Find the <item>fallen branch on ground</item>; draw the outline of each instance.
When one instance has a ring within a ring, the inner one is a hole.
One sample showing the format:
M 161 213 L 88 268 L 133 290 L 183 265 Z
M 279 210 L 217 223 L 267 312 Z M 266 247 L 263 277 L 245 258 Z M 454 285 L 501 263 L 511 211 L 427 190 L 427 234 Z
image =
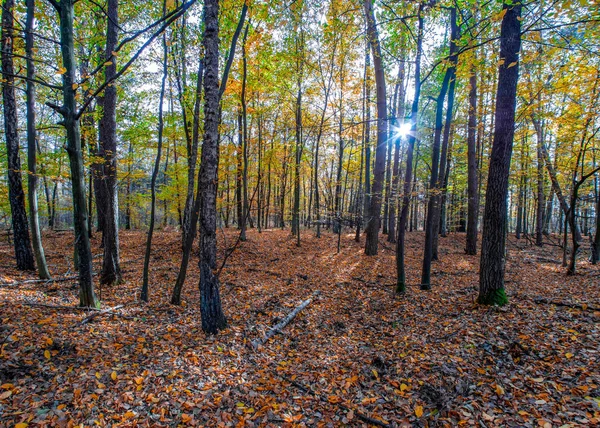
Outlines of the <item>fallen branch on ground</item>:
M 93 313 L 85 318 L 80 322 L 76 325 L 83 325 L 91 321 L 98 316 L 105 314 L 117 315 L 121 315 L 114 312 L 115 310 L 120 309 L 124 307 L 124 305 L 118 305 L 113 307 L 102 310 L 96 311 L 98 312 Z
M 21 281 L 17 281 L 5 283 L 0 283 L 0 287 L 12 286 L 16 286 L 25 284 L 46 283 L 59 282 L 63 282 L 73 280 L 77 280 L 79 276 L 75 275 L 74 276 L 54 278 L 48 279 L 27 280 Z
M 562 307 L 568 307 L 576 309 L 585 310 L 600 311 L 600 307 L 596 307 L 585 304 L 570 303 L 551 300 L 540 297 L 537 297 L 532 300 L 536 303 L 541 304 L 551 304 Z
M 280 331 L 295 318 L 297 314 L 311 303 L 314 297 L 319 295 L 321 291 L 316 291 L 314 292 L 312 297 L 304 301 L 284 318 L 283 320 L 270 329 L 270 330 L 263 338 L 259 338 L 252 341 L 252 345 L 254 349 L 256 349 L 268 341 L 272 337 L 277 333 L 282 332 Z

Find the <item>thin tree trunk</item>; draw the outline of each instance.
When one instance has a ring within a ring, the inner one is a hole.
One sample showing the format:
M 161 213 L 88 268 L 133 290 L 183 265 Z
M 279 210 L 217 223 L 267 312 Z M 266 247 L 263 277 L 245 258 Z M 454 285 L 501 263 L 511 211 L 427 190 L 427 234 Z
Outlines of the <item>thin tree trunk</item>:
M 451 8 L 451 22 L 450 67 L 449 65 L 450 76 L 448 94 L 448 99 L 441 151 L 439 176 L 440 182 L 438 186 L 440 190 L 439 204 L 434 213 L 434 228 L 433 239 L 432 260 L 438 260 L 439 236 L 447 237 L 447 223 L 446 219 L 447 203 L 447 188 L 450 169 L 450 163 L 451 157 L 449 152 L 451 147 L 452 139 L 453 135 L 451 126 L 453 117 L 456 82 L 456 69 L 458 58 L 456 41 L 460 39 L 460 28 L 457 24 L 456 13 L 456 8 Z
M 418 110 L 421 88 L 421 75 L 420 77 L 423 36 L 424 29 L 423 4 L 420 2 L 418 12 L 418 20 L 417 49 L 415 61 L 415 92 L 411 110 L 411 128 L 408 138 L 408 142 L 402 202 L 400 214 L 398 221 L 398 239 L 396 245 L 396 262 L 397 278 L 396 293 L 404 293 L 406 289 L 405 250 L 405 236 L 410 204 L 413 173 L 413 154 L 415 143 L 417 136 Z
M 157 151 L 151 181 L 151 196 L 150 219 L 149 227 L 146 244 L 143 272 L 143 281 L 140 298 L 147 303 L 149 298 L 149 270 L 153 233 L 155 224 L 156 208 L 156 183 L 159 173 L 162 150 L 164 122 L 163 111 L 166 82 L 168 75 L 168 56 L 167 35 L 164 31 L 162 37 L 163 59 L 163 64 L 161 87 L 159 98 L 158 114 Z M 163 3 L 163 16 L 166 12 L 166 0 Z
M 367 235 L 365 246 L 365 254 L 370 256 L 378 254 L 378 236 L 380 227 L 382 194 L 384 181 L 386 154 L 387 125 L 386 84 L 378 32 L 373 9 L 372 0 L 365 0 L 364 4 L 365 14 L 367 22 L 367 34 L 371 48 L 374 63 L 376 83 L 377 103 L 377 142 L 373 184 L 369 212 L 369 220 L 366 230 Z
M 469 255 L 477 255 L 478 228 L 479 196 L 478 191 L 478 172 L 477 149 L 477 108 L 477 75 L 476 68 L 474 65 L 470 78 L 468 128 L 467 134 L 468 156 L 468 197 L 467 220 L 467 231 L 465 252 Z
M 395 136 L 395 148 L 394 157 L 393 174 L 389 206 L 389 225 L 388 242 L 395 243 L 397 238 L 396 235 L 396 216 L 397 196 L 400 171 L 400 145 L 402 136 Z M 405 62 L 404 53 L 402 53 L 399 66 L 398 81 L 398 97 L 396 105 L 396 114 L 394 119 L 397 127 L 402 128 L 404 123 L 405 107 Z
M 370 222 L 371 188 L 371 146 L 370 137 L 371 133 L 370 124 L 371 120 L 370 97 L 370 82 L 369 78 L 370 60 L 370 44 L 367 39 L 365 56 L 366 55 L 364 72 L 365 98 L 365 107 L 366 113 L 362 116 L 365 124 L 364 139 L 363 143 L 365 154 L 364 201 L 363 216 L 364 228 Z
M 57 106 L 50 103 L 46 103 L 64 117 L 62 123 L 66 130 L 67 150 L 70 164 L 76 253 L 79 276 L 79 288 L 80 306 L 87 307 L 97 307 L 100 303 L 96 300 L 92 275 L 92 257 L 87 227 L 88 219 L 85 190 L 85 178 L 80 133 L 80 126 L 75 96 L 76 86 L 76 70 L 74 50 L 74 3 L 69 1 L 62 1 L 55 4 L 60 17 L 60 28 L 61 54 L 65 73 L 63 73 L 63 106 Z
M 46 262 L 39 222 L 37 188 L 38 190 L 37 163 L 36 157 L 37 153 L 36 141 L 37 137 L 36 132 L 36 113 L 35 109 L 36 93 L 35 86 L 33 82 L 35 78 L 35 67 L 33 59 L 34 51 L 34 41 L 33 37 L 35 8 L 34 0 L 26 0 L 27 13 L 26 20 L 26 31 L 25 36 L 27 63 L 26 103 L 27 109 L 27 141 L 28 147 L 27 151 L 28 155 L 27 159 L 28 165 L 28 186 L 29 218 L 33 248 L 38 272 L 39 279 L 51 279 Z
M 489 170 L 484 217 L 480 270 L 480 285 L 478 303 L 489 305 L 504 305 L 508 301 L 504 289 L 506 227 L 508 182 L 515 126 L 516 97 L 519 74 L 519 53 L 521 42 L 521 13 L 522 7 L 520 3 L 512 5 L 504 3 L 503 7 L 506 11 L 501 23 L 500 48 L 500 56 L 505 61 L 499 66 L 495 127 Z
M 544 145 L 543 130 L 539 121 L 534 119 L 533 121 L 537 139 L 537 146 L 536 150 L 537 156 L 537 195 L 536 218 L 536 235 L 535 242 L 537 246 L 543 246 L 544 215 L 545 205 L 544 182 L 544 159 L 542 146 Z
M 242 208 L 240 240 L 245 242 L 246 238 L 247 219 L 250 215 L 249 211 L 248 190 L 248 138 L 247 115 L 246 92 L 247 74 L 246 42 L 248 30 L 248 26 L 247 24 L 243 35 L 242 48 L 242 76 L 241 99 L 242 138 L 242 156 L 243 160 L 242 179 L 242 193 L 243 201 Z
M 441 182 L 443 181 L 445 170 L 444 168 L 446 160 L 444 155 L 440 161 L 440 151 L 443 123 L 443 111 L 445 99 L 450 84 L 450 80 L 454 78 L 455 64 L 455 45 L 454 41 L 458 36 L 456 28 L 456 8 L 451 8 L 451 17 L 452 27 L 450 42 L 451 64 L 446 71 L 437 101 L 436 110 L 434 138 L 432 149 L 431 174 L 429 188 L 429 197 L 427 215 L 425 227 L 425 240 L 421 282 L 420 288 L 428 291 L 431 287 L 431 263 L 434 256 L 435 237 L 437 236 L 437 226 L 439 223 L 439 209 Z M 445 151 L 447 152 L 447 146 L 448 140 L 444 134 Z M 452 104 L 449 99 L 448 106 L 448 110 L 452 109 Z M 439 175 L 443 176 L 440 181 Z M 447 118 L 446 124 L 449 125 Z

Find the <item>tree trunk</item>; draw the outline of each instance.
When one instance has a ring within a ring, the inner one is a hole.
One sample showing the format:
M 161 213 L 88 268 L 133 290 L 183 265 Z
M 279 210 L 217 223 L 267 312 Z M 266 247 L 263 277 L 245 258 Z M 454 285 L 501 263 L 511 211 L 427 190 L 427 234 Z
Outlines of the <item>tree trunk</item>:
M 219 289 L 219 278 L 215 275 L 217 250 L 216 229 L 216 199 L 218 184 L 220 103 L 218 74 L 219 62 L 219 0 L 206 0 L 204 4 L 204 38 L 203 43 L 205 55 L 204 59 L 205 63 L 204 90 L 205 97 L 204 110 L 204 132 L 199 179 L 200 199 L 200 228 L 199 232 L 200 246 L 200 259 L 199 263 L 200 273 L 199 287 L 200 291 L 200 304 L 203 332 L 210 334 L 215 334 L 226 327 L 226 319 L 222 310 Z
M 74 5 L 72 1 L 63 0 L 57 4 L 60 19 L 60 35 L 62 60 L 65 71 L 63 75 L 63 107 L 48 104 L 63 116 L 63 124 L 66 130 L 67 150 L 70 165 L 72 192 L 74 225 L 76 253 L 78 257 L 80 307 L 96 307 L 100 304 L 96 299 L 92 276 L 92 257 L 87 226 L 88 217 L 85 190 L 84 168 L 80 134 L 80 126 L 75 97 L 76 70 L 74 50 L 74 32 L 73 28 L 74 12 Z
M 406 289 L 405 250 L 405 236 L 410 204 L 413 172 L 413 154 L 417 133 L 418 110 L 421 88 L 421 78 L 420 74 L 424 26 L 423 11 L 423 4 L 420 2 L 418 12 L 418 22 L 417 49 L 415 61 L 415 93 L 411 109 L 411 128 L 408 138 L 408 142 L 402 201 L 400 215 L 398 219 L 398 238 L 396 246 L 396 262 L 397 278 L 396 293 L 404 293 Z
M 371 131 L 370 124 L 371 120 L 370 97 L 370 82 L 369 78 L 370 60 L 370 44 L 368 39 L 366 45 L 364 78 L 365 92 L 365 109 L 366 111 L 363 118 L 365 125 L 365 131 L 363 145 L 364 145 L 365 161 L 364 194 L 363 222 L 365 229 L 370 220 L 371 188 L 371 144 L 370 139 Z
M 396 243 L 396 213 L 397 199 L 400 170 L 400 146 L 402 136 L 396 136 L 395 139 L 393 174 L 391 188 L 388 217 L 389 227 L 388 242 L 392 243 Z M 396 114 L 394 119 L 396 123 L 396 127 L 402 127 L 404 123 L 405 107 L 405 58 L 403 52 L 400 59 L 398 78 L 398 97 L 396 105 Z
M 437 101 L 436 110 L 434 138 L 432 149 L 432 153 L 431 174 L 429 188 L 429 197 L 427 215 L 425 227 L 425 240 L 423 261 L 421 283 L 420 288 L 428 291 L 431 287 L 431 263 L 433 258 L 434 248 L 434 235 L 437 235 L 437 226 L 439 223 L 439 210 L 441 181 L 443 181 L 445 168 L 444 167 L 446 159 L 443 157 L 440 163 L 440 155 L 441 137 L 443 125 L 443 111 L 445 98 L 450 84 L 450 80 L 454 78 L 455 64 L 455 45 L 454 41 L 458 36 L 456 29 L 456 9 L 452 8 L 451 13 L 452 30 L 450 40 L 450 51 L 451 65 L 447 68 Z M 444 134 L 444 140 L 446 152 L 448 140 Z M 452 109 L 452 104 L 449 99 L 448 106 L 448 110 Z M 443 179 L 439 179 L 439 173 L 441 169 Z M 445 124 L 449 125 L 448 119 Z
M 104 158 L 102 180 L 103 192 L 106 197 L 104 211 L 104 224 L 102 228 L 103 258 L 102 269 L 100 275 L 100 283 L 108 285 L 121 283 L 121 272 L 119 260 L 118 205 L 117 172 L 117 150 L 116 119 L 117 89 L 114 84 L 106 86 L 102 104 L 103 108 L 99 123 L 100 156 Z M 118 0 L 108 0 L 107 7 L 107 34 L 105 54 L 105 58 L 111 57 L 110 64 L 104 67 L 105 73 L 105 81 L 110 82 L 116 74 L 116 58 L 112 53 L 117 49 L 118 35 Z
M 504 2 L 503 7 L 506 11 L 501 23 L 500 48 L 500 56 L 504 61 L 499 68 L 496 102 L 496 116 L 492 150 L 490 161 L 483 226 L 480 274 L 480 285 L 478 303 L 489 305 L 505 305 L 508 300 L 504 290 L 505 252 L 508 182 L 515 127 L 516 96 L 519 73 L 519 53 L 521 42 L 521 4 L 510 5 Z
M 162 150 L 164 122 L 163 111 L 166 82 L 168 75 L 168 49 L 166 32 L 162 33 L 162 44 L 163 52 L 161 90 L 160 89 L 158 112 L 157 151 L 151 179 L 151 196 L 150 219 L 146 243 L 143 271 L 143 282 L 141 290 L 140 299 L 146 302 L 149 302 L 149 270 L 153 233 L 155 224 L 156 210 L 156 183 L 159 173 Z M 166 0 L 163 3 L 163 17 L 166 12 Z
M 242 120 L 242 155 L 243 159 L 242 180 L 242 197 L 243 197 L 241 225 L 240 240 L 245 242 L 246 238 L 247 220 L 250 215 L 249 211 L 248 188 L 248 138 L 247 115 L 246 90 L 247 78 L 246 42 L 248 30 L 248 25 L 246 25 L 243 38 L 242 47 L 242 62 L 243 66 L 242 77 L 241 98 Z
M 342 134 L 343 130 L 343 93 L 344 89 L 343 68 L 344 65 L 343 60 L 340 69 L 340 91 L 339 110 L 338 133 L 338 146 L 337 169 L 335 188 L 334 215 L 333 233 L 337 234 L 341 233 L 342 209 L 341 205 L 342 193 L 342 178 L 344 149 L 344 142 Z
M 377 142 L 373 184 L 369 212 L 369 221 L 366 228 L 366 235 L 365 254 L 370 256 L 378 254 L 378 236 L 380 227 L 382 194 L 384 181 L 386 154 L 387 125 L 386 84 L 378 32 L 373 9 L 372 0 L 365 0 L 364 6 L 368 29 L 367 34 L 371 48 L 374 63 L 376 83 L 377 105 Z
M 29 234 L 28 223 L 25 205 L 25 196 L 22 184 L 18 129 L 17 104 L 15 93 L 13 59 L 14 21 L 13 10 L 15 6 L 14 0 L 4 0 L 2 14 L 2 25 L 1 38 L 3 83 L 2 88 L 5 133 L 8 167 L 8 182 L 12 221 L 14 236 L 13 240 L 17 267 L 20 270 L 35 270 L 35 263 Z
M 36 141 L 37 137 L 36 132 L 36 114 L 35 107 L 36 93 L 35 86 L 33 82 L 35 78 L 35 67 L 33 59 L 34 49 L 34 41 L 33 37 L 35 8 L 34 0 L 26 0 L 27 11 L 25 41 L 26 45 L 27 67 L 26 100 L 27 114 L 27 137 L 28 186 L 29 218 L 33 248 L 38 272 L 39 279 L 51 279 L 46 262 L 39 222 L 37 188 L 38 190 L 37 163 L 36 157 L 37 153 Z
M 536 133 L 537 141 L 537 146 L 536 150 L 537 156 L 537 197 L 535 230 L 536 232 L 535 242 L 537 246 L 543 246 L 544 215 L 545 205 L 544 182 L 544 159 L 542 147 L 544 143 L 542 126 L 538 120 L 533 120 Z
M 473 68 L 470 78 L 468 128 L 467 136 L 468 154 L 468 197 L 467 220 L 467 231 L 465 252 L 469 255 L 477 255 L 478 226 L 479 199 L 478 186 L 478 170 L 476 136 L 477 138 L 477 78 L 476 67 Z

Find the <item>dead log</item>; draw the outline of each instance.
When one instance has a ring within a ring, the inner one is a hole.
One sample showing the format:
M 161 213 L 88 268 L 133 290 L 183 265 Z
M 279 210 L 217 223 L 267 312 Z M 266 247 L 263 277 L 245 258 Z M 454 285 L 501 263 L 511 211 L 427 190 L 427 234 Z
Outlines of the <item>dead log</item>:
M 255 350 L 260 346 L 264 345 L 268 340 L 276 334 L 280 332 L 284 328 L 296 317 L 298 313 L 308 306 L 313 300 L 313 298 L 319 295 L 320 291 L 316 290 L 310 298 L 304 301 L 291 312 L 280 322 L 273 327 L 267 332 L 263 338 L 258 338 L 252 341 L 252 345 Z
M 104 314 L 119 315 L 121 315 L 114 312 L 116 310 L 124 307 L 124 305 L 118 305 L 116 306 L 95 312 L 85 318 L 80 322 L 79 321 L 78 325 L 83 325 L 91 321 L 95 318 L 99 316 Z

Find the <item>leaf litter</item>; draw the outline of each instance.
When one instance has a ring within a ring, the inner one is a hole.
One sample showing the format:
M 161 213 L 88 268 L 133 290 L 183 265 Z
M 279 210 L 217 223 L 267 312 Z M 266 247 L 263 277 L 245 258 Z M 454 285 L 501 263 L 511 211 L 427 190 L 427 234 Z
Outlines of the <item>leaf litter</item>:
M 146 236 L 141 231 L 121 231 L 121 252 L 124 284 L 96 289 L 104 308 L 120 308 L 100 314 L 83 323 L 94 312 L 77 309 L 77 284 L 73 281 L 16 283 L 36 278 L 12 269 L 12 249 L 5 240 L 0 243 L 0 265 L 8 266 L 0 275 L 0 424 L 7 426 L 271 426 L 452 426 L 518 427 L 593 426 L 600 423 L 599 321 L 600 293 L 597 285 L 600 269 L 582 260 L 578 275 L 569 278 L 554 260 L 561 260 L 558 248 L 526 246 L 523 241 L 510 245 L 507 266 L 507 290 L 511 304 L 502 308 L 476 306 L 479 257 L 464 255 L 464 235 L 454 234 L 440 240 L 440 260 L 433 265 L 433 291 L 425 292 L 412 285 L 404 296 L 394 294 L 395 255 L 391 244 L 381 242 L 378 257 L 366 257 L 352 234 L 342 235 L 341 253 L 337 254 L 337 236 L 325 233 L 321 240 L 304 230 L 300 249 L 287 231 L 269 230 L 260 233 L 250 229 L 247 240 L 233 252 L 221 274 L 221 295 L 229 327 L 217 336 L 205 336 L 200 325 L 197 260 L 191 262 L 181 308 L 167 303 L 178 271 L 180 240 L 177 232 L 156 232 L 151 265 L 150 305 L 137 302 L 143 261 L 138 251 Z M 70 233 L 47 233 L 45 239 L 48 260 L 54 275 L 73 276 Z M 418 283 L 422 253 L 423 233 L 410 233 L 406 244 L 409 282 Z M 250 342 L 260 338 L 317 290 L 321 293 L 280 332 L 255 351 Z M 237 235 L 234 229 L 219 235 L 219 257 L 223 257 Z M 100 254 L 98 233 L 93 241 L 96 254 Z M 101 255 L 94 258 L 95 268 L 100 269 Z

